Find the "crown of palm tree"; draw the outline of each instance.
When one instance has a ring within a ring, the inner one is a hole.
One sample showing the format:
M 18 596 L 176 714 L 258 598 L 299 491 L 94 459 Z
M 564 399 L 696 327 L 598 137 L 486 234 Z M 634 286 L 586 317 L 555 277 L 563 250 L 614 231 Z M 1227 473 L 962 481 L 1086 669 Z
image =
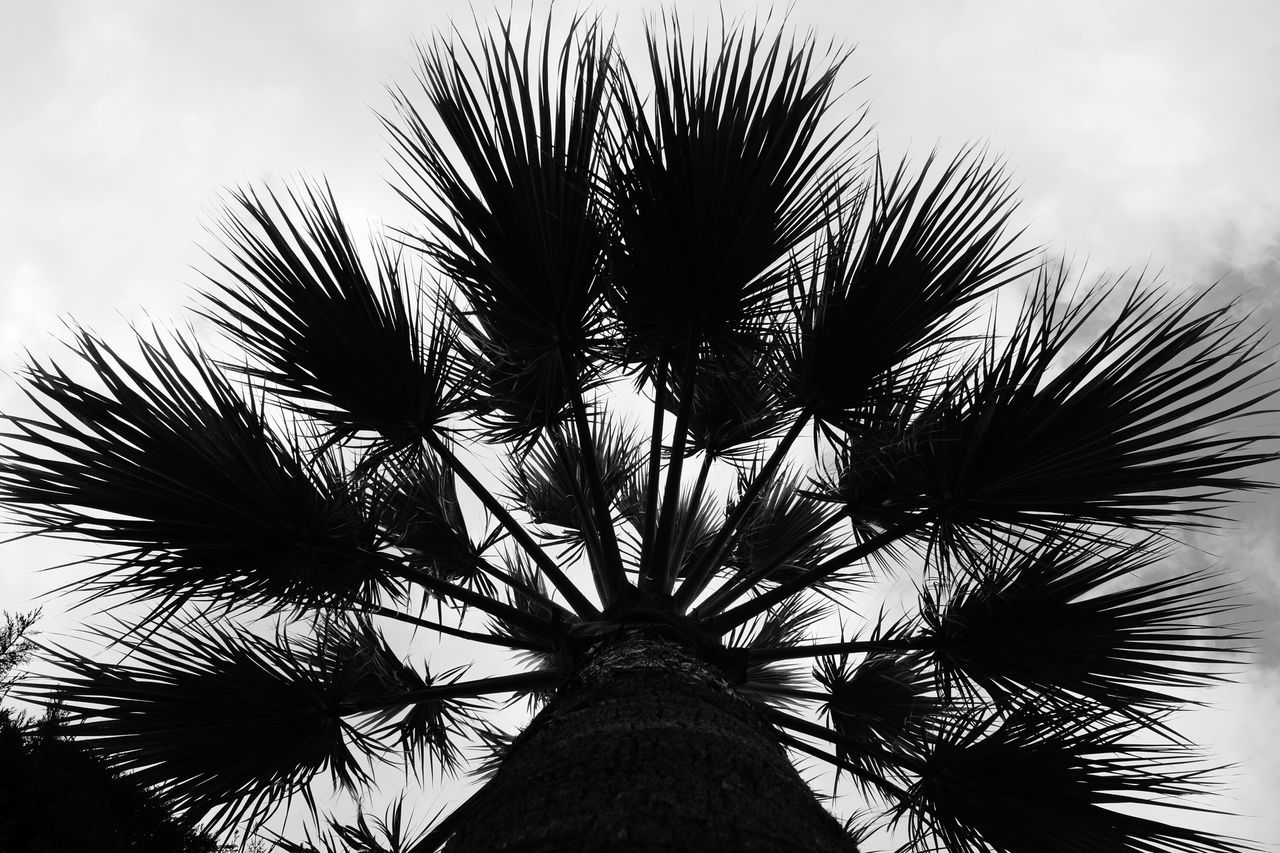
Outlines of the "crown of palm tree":
M 72 587 L 90 597 L 146 603 L 144 617 L 100 631 L 105 642 L 130 638 L 131 655 L 119 664 L 48 646 L 61 675 L 27 687 L 80 719 L 78 732 L 192 818 L 254 823 L 325 771 L 347 788 L 370 784 L 370 761 L 464 769 L 466 743 L 491 746 L 490 772 L 522 742 L 492 727 L 487 712 L 510 696 L 549 702 L 593 677 L 627 637 L 676 646 L 762 715 L 775 742 L 850 776 L 877 824 L 904 820 L 914 849 L 962 851 L 1229 851 L 1248 845 L 1127 812 L 1123 806 L 1202 792 L 1209 783 L 1165 721 L 1189 688 L 1217 681 L 1247 635 L 1220 620 L 1234 594 L 1210 572 L 1146 577 L 1178 528 L 1213 525 L 1236 493 L 1261 486 L 1247 470 L 1277 456 L 1255 425 L 1268 351 L 1231 304 L 1122 279 L 1077 293 L 1070 273 L 1016 247 L 1009 177 L 977 148 L 911 167 L 858 156 L 859 122 L 833 119 L 840 54 L 766 30 L 735 27 L 691 45 L 674 19 L 648 33 L 648 90 L 598 25 L 577 19 L 562 42 L 505 25 L 469 44 L 440 39 L 422 51 L 418 92 L 395 91 L 396 116 L 383 119 L 399 151 L 398 188 L 418 219 L 362 252 L 325 185 L 237 193 L 225 216 L 226 254 L 198 309 L 237 349 L 219 361 L 188 334 L 138 333 L 136 358 L 81 330 L 69 346 L 96 378 L 86 385 L 57 364 L 32 360 L 24 379 L 37 416 L 9 418 L 0 488 L 12 518 L 32 531 L 104 544 Z M 409 844 L 399 808 L 286 849 L 431 850 L 483 816 L 472 802 Z M 383 632 L 400 623 L 418 629 L 417 643 L 508 651 L 495 675 L 432 669 L 403 657 Z M 874 574 L 891 569 L 917 586 L 919 606 L 890 622 L 861 593 Z M 1007 330 L 988 313 L 997 290 L 1024 293 L 1023 309 Z

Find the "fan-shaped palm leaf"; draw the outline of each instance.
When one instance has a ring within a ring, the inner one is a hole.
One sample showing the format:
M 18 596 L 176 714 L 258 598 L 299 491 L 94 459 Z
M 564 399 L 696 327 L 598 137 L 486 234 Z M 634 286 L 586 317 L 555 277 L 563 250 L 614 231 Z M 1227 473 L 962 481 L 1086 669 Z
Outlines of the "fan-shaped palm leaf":
M 907 177 L 905 162 L 888 178 L 878 158 L 870 185 L 854 204 L 835 207 L 816 262 L 793 273 L 808 270 L 809 279 L 793 282 L 792 310 L 796 319 L 781 348 L 786 381 L 780 384 L 787 404 L 827 425 L 855 431 L 882 427 L 867 417 L 882 396 L 894 397 L 899 381 L 913 375 L 902 367 L 942 344 L 952 343 L 968 305 L 1018 275 L 1027 253 L 1009 250 L 1014 238 L 1004 236 L 1004 227 L 1014 207 L 1003 171 L 967 150 L 951 161 L 929 187 L 931 156 L 914 180 Z
M 620 321 L 630 359 L 652 366 L 660 356 L 677 366 L 686 363 L 688 349 L 709 345 L 713 356 L 738 356 L 762 350 L 760 338 L 782 284 L 781 262 L 818 227 L 830 181 L 824 175 L 851 130 L 823 132 L 820 126 L 831 96 L 838 59 L 816 72 L 813 40 L 787 44 L 780 35 L 771 40 L 761 32 L 729 29 L 720 44 L 686 52 L 678 19 L 670 22 L 667 44 L 653 31 L 648 32 L 649 62 L 655 88 L 652 98 L 641 97 L 633 80 L 626 80 L 618 106 L 622 130 L 609 168 L 617 234 L 611 256 L 611 304 Z
M 463 670 L 455 669 L 434 677 L 426 666 L 421 673 L 406 663 L 390 648 L 381 632 L 366 617 L 357 616 L 338 622 L 322 623 L 315 635 L 300 644 L 313 656 L 335 670 L 344 667 L 351 668 L 351 684 L 345 698 L 352 706 L 378 705 L 389 698 L 413 691 L 424 691 L 433 686 L 456 683 Z M 374 735 L 393 734 L 402 753 L 415 767 L 423 761 L 429 761 L 452 773 L 459 766 L 461 751 L 459 741 L 466 736 L 477 705 L 459 700 L 441 700 L 418 702 L 408 709 L 392 706 L 373 711 L 362 723 Z
M 1006 718 L 981 716 L 966 713 L 938 729 L 921 758 L 919 780 L 910 788 L 910 802 L 899 807 L 899 814 L 911 812 L 914 838 L 935 840 L 952 853 L 1222 853 L 1257 849 L 1247 844 L 1112 808 L 1206 791 L 1208 786 L 1194 753 L 1176 745 L 1147 746 L 1131 740 L 1139 729 L 1131 723 L 1109 721 L 1104 717 L 1047 717 L 1025 712 Z M 1160 771 L 1149 769 L 1158 760 Z
M 239 820 L 260 818 L 268 808 L 303 788 L 314 775 L 328 769 L 337 782 L 351 787 L 368 779 L 359 757 L 372 753 L 377 746 L 343 718 L 343 706 L 357 682 L 358 670 L 347 661 L 317 656 L 282 637 L 274 641 L 242 631 L 190 625 L 178 630 L 158 630 L 125 661 L 114 663 L 95 661 L 62 649 L 47 649 L 49 660 L 71 673 L 48 685 L 78 725 L 76 730 L 105 752 L 119 771 L 132 773 L 140 784 L 152 786 L 177 809 L 198 815 L 215 808 L 220 826 L 232 826 Z
M 1000 704 L 1028 702 L 1028 690 L 1051 698 L 1066 693 L 1125 710 L 1150 709 L 1181 701 L 1158 688 L 1195 686 L 1221 680 L 1220 667 L 1240 652 L 1246 633 L 1206 622 L 1234 606 L 1226 586 L 1207 583 L 1212 574 L 1192 573 L 1149 582 L 1133 582 L 1131 578 L 1163 555 L 1148 542 L 1106 549 L 1072 544 L 1070 536 L 993 553 L 951 584 L 942 602 L 926 591 L 919 609 L 940 674 L 947 683 L 957 679 L 982 688 Z M 1107 585 L 1124 580 L 1124 587 L 1104 592 Z
M 587 451 L 574 437 L 555 432 L 546 435 L 511 467 L 507 477 L 515 497 L 536 523 L 553 525 L 581 532 L 589 527 L 590 516 L 584 505 L 590 486 L 584 455 Z M 639 467 L 640 444 L 629 429 L 615 419 L 601 417 L 592 431 L 591 451 L 596 455 L 595 469 L 598 473 L 606 502 L 611 509 L 625 485 Z
M 447 769 L 457 764 L 456 738 L 467 734 L 475 699 L 493 693 L 546 689 L 560 677 L 536 673 L 459 682 L 456 671 L 435 677 L 405 665 L 366 621 L 318 624 L 312 637 L 265 636 L 209 623 L 155 630 L 125 661 L 107 664 L 61 648 L 45 648 L 45 659 L 69 673 L 53 681 L 34 680 L 23 688 L 28 698 L 56 702 L 70 713 L 79 733 L 104 751 L 119 771 L 135 774 L 139 783 L 153 788 L 179 811 L 198 817 L 213 809 L 221 829 L 244 820 L 257 821 L 327 768 L 336 782 L 351 789 L 370 780 L 361 760 L 387 756 L 386 734 L 394 734 L 406 758 L 425 754 Z
M 687 424 L 688 437 L 684 450 L 686 454 L 705 453 L 713 459 L 727 459 L 741 464 L 756 454 L 759 443 L 775 437 L 787 427 L 777 400 L 770 353 L 745 358 L 709 358 L 696 364 L 697 378 L 691 382 L 680 369 L 668 370 L 668 390 L 663 402 L 670 412 L 678 415 L 681 409 L 683 389 L 691 388 L 693 396 Z
M 942 531 L 986 531 L 1004 526 L 1048 530 L 1062 519 L 1141 527 L 1182 521 L 1201 522 L 1229 492 L 1260 487 L 1260 482 L 1233 473 L 1262 461 L 1268 455 L 1250 449 L 1265 433 L 1225 435 L 1224 430 L 1267 395 L 1247 385 L 1262 372 L 1260 335 L 1243 333 L 1230 305 L 1206 309 L 1204 295 L 1172 298 L 1135 286 L 1111 321 L 1073 357 L 1068 350 L 1086 322 L 1100 312 L 1110 288 L 1098 290 L 1076 305 L 1061 309 L 1066 272 L 1044 275 L 1006 348 L 987 354 L 963 380 L 942 393 L 923 418 L 930 436 L 900 468 L 899 480 L 938 521 Z
M 836 747 L 842 759 L 864 767 L 867 771 L 886 778 L 898 770 L 893 757 L 912 749 L 921 738 L 927 719 L 941 710 L 934 683 L 920 655 L 871 654 L 855 666 L 846 656 L 819 658 L 812 674 L 828 693 L 825 709 L 833 729 L 846 740 Z
M 271 834 L 270 841 L 280 853 L 433 853 L 439 845 L 431 843 L 437 826 L 425 828 L 415 832 L 408 827 L 404 814 L 404 797 L 403 795 L 384 811 L 383 818 L 373 817 L 362 808 L 357 812 L 355 823 L 345 823 L 333 818 L 327 820 L 327 829 L 318 829 L 314 840 L 309 828 L 304 830 L 305 836 L 302 842 L 293 841 L 276 834 Z
M 832 550 L 832 540 L 829 535 L 834 521 L 832 510 L 826 505 L 803 494 L 802 477 L 787 471 L 774 479 L 752 502 L 724 559 L 725 567 L 732 570 L 729 582 L 708 597 L 697 612 L 713 613 L 754 586 L 761 584 L 779 584 L 791 579 L 804 569 L 822 561 Z M 739 476 L 738 502 L 742 500 L 750 484 L 759 474 Z
M 401 91 L 397 100 L 403 125 L 386 121 L 410 175 L 425 186 L 425 195 L 405 180 L 401 192 L 432 227 L 435 236 L 422 239 L 428 252 L 461 288 L 466 300 L 467 331 L 476 368 L 484 374 L 494 438 L 526 438 L 559 420 L 591 377 L 600 343 L 605 228 L 596 176 L 598 148 L 608 107 L 610 51 L 595 26 L 576 19 L 555 58 L 549 25 L 536 56 L 532 29 L 518 42 L 508 25 L 471 54 L 441 40 L 423 52 L 420 82 L 446 133 L 438 134 Z M 458 160 L 445 150 L 445 137 L 457 151 Z
M 309 415 L 332 426 L 335 441 L 367 430 L 379 435 L 389 451 L 416 447 L 422 434 L 469 403 L 471 381 L 458 362 L 458 332 L 446 311 L 436 311 L 431 328 L 422 330 L 421 307 L 410 295 L 417 282 L 406 282 L 399 257 L 384 247 L 377 252 L 377 285 L 367 272 L 330 193 L 309 187 L 301 198 L 290 192 L 293 214 L 271 193 L 269 205 L 254 193 L 239 193 L 240 217 L 229 211 L 224 228 L 235 263 L 218 262 L 231 279 L 203 295 L 209 306 L 203 313 L 260 362 L 244 368 L 250 376 L 259 377 Z
M 192 597 L 225 605 L 303 604 L 368 596 L 376 587 L 392 591 L 396 582 L 370 559 L 377 531 L 362 511 L 362 498 L 328 466 L 303 464 L 298 449 L 270 429 L 259 409 L 244 400 L 201 352 L 182 342 L 176 355 L 162 342 L 137 339 L 150 376 L 88 333 L 79 332 L 73 351 L 103 382 L 103 392 L 81 384 L 56 365 L 29 367 L 29 393 L 45 418 L 44 423 L 11 418 L 10 444 L 0 478 L 5 501 L 29 527 L 57 534 L 83 536 L 120 547 L 115 567 L 77 585 L 98 593 L 122 593 L 175 606 Z
M 384 466 L 379 472 L 376 487 L 380 527 L 387 542 L 406 553 L 410 565 L 431 572 L 447 580 L 478 586 L 485 592 L 492 593 L 492 584 L 482 573 L 481 548 L 470 537 L 458 497 L 455 476 L 433 455 L 419 452 L 391 467 Z
M 757 620 L 757 624 L 742 626 L 727 638 L 726 644 L 735 654 L 741 650 L 787 646 L 800 642 L 815 624 L 826 615 L 826 608 L 795 598 L 784 603 Z M 757 694 L 766 701 L 782 706 L 792 704 L 790 696 L 793 690 L 806 684 L 805 674 L 793 667 L 772 662 L 751 662 L 748 655 L 733 654 L 731 659 L 745 661 L 740 677 L 735 672 L 736 680 L 741 681 L 743 690 Z

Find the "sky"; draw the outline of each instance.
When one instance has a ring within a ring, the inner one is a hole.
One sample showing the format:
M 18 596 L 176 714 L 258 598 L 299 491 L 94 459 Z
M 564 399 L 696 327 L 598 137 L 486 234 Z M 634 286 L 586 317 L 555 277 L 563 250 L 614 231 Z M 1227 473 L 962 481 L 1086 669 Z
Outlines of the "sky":
M 387 84 L 411 85 L 415 43 L 451 24 L 472 28 L 472 8 L 457 2 L 227 0 L 183 3 L 79 0 L 21 3 L 5 0 L 0 54 L 0 371 L 0 412 L 22 411 L 21 395 L 11 378 L 26 356 L 57 352 L 59 331 L 70 317 L 117 340 L 131 322 L 179 320 L 214 242 L 208 231 L 229 188 L 324 175 L 351 223 L 404 224 L 410 215 L 387 184 L 391 148 L 375 114 L 390 111 Z M 1202 286 L 1217 280 L 1263 323 L 1280 320 L 1280 72 L 1280 3 L 1262 2 L 938 2 L 884 3 L 796 1 L 787 6 L 793 27 L 856 48 L 845 66 L 843 103 L 851 113 L 866 103 L 874 136 L 889 159 L 951 153 L 976 140 L 1004 158 L 1018 185 L 1026 241 L 1099 272 L 1149 269 L 1172 287 Z M 1210 693 L 1212 707 L 1189 717 L 1184 729 L 1236 768 L 1234 798 L 1224 804 L 1255 815 L 1242 819 L 1204 818 L 1215 829 L 1280 846 L 1280 824 L 1271 809 L 1280 799 L 1280 632 L 1272 628 L 1280 615 L 1280 499 L 1257 495 L 1233 511 L 1238 522 L 1221 535 L 1195 540 L 1202 553 L 1181 558 L 1226 566 L 1253 592 L 1261 642 L 1241 682 Z M 35 569 L 67 559 L 68 545 L 20 542 L 0 551 L 0 609 L 22 610 L 59 578 Z M 634 54 L 645 15 L 663 7 L 617 0 L 582 6 L 616 22 L 623 49 Z M 680 2 L 673 5 L 691 24 L 769 12 L 767 4 Z M 491 22 L 495 7 L 477 4 L 474 15 Z

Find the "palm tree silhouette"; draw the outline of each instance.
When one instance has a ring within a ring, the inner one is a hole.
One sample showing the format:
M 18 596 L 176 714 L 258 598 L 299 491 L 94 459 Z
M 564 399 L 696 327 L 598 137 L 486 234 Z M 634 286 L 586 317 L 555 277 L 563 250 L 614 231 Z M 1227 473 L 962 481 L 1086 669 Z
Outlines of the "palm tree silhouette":
M 380 760 L 454 772 L 479 744 L 488 781 L 404 850 L 854 850 L 869 827 L 900 824 L 918 851 L 1229 851 L 1248 847 L 1126 806 L 1200 793 L 1210 784 L 1166 719 L 1189 687 L 1217 681 L 1246 636 L 1221 620 L 1235 594 L 1211 573 L 1147 574 L 1180 528 L 1214 525 L 1235 492 L 1260 486 L 1246 470 L 1276 457 L 1256 416 L 1268 356 L 1261 337 L 1210 292 L 1172 297 L 1139 279 L 1079 288 L 1069 272 L 1017 247 L 1009 178 L 978 148 L 912 168 L 865 156 L 860 120 L 832 116 L 842 54 L 764 26 L 688 40 L 675 19 L 651 28 L 645 61 L 629 66 L 600 26 L 579 18 L 564 37 L 504 25 L 472 42 L 441 39 L 422 51 L 418 92 L 395 91 L 398 188 L 417 218 L 361 253 L 325 185 L 237 193 L 224 221 L 225 257 L 200 296 L 199 316 L 225 335 L 233 353 L 211 356 L 191 333 L 138 332 L 135 356 L 77 329 L 74 370 L 33 358 L 24 379 L 39 416 L 10 418 L 0 488 L 12 517 L 31 531 L 103 544 L 74 588 L 91 599 L 148 605 L 101 634 L 131 651 L 114 664 L 53 646 L 44 651 L 63 673 L 27 687 L 80 719 L 78 732 L 184 813 L 219 828 L 258 821 L 321 773 L 358 790 Z M 828 763 L 868 808 L 844 826 L 822 807 L 792 758 Z M 374 829 L 397 836 L 400 811 L 287 849 L 374 849 Z M 432 668 L 395 650 L 396 626 L 412 626 L 416 651 L 468 648 L 477 670 Z M 914 584 L 913 606 L 891 618 L 863 585 L 889 572 Z M 513 697 L 538 707 L 518 735 L 498 731 L 488 712 Z M 1016 318 L 995 311 L 997 290 L 1026 293 Z

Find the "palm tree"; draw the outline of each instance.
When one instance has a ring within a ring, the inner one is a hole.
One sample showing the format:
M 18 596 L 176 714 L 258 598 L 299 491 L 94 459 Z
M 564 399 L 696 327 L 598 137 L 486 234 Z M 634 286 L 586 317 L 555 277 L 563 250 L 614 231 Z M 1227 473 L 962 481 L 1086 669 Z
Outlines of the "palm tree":
M 869 827 L 898 824 L 919 851 L 1232 851 L 1248 845 L 1152 817 L 1143 802 L 1190 809 L 1209 782 L 1167 719 L 1192 687 L 1218 681 L 1247 636 L 1223 620 L 1235 593 L 1212 573 L 1151 574 L 1180 529 L 1213 526 L 1254 466 L 1277 457 L 1254 420 L 1268 357 L 1261 338 L 1211 292 L 1172 296 L 1139 278 L 1081 287 L 1069 271 L 1017 246 L 1009 177 L 981 149 L 894 166 L 865 153 L 860 120 L 833 117 L 842 53 L 765 28 L 735 27 L 689 41 L 675 19 L 650 28 L 644 61 L 629 66 L 600 26 L 579 18 L 562 39 L 505 24 L 471 42 L 441 38 L 422 51 L 417 92 L 395 91 L 396 114 L 383 120 L 398 150 L 397 185 L 416 218 L 362 253 L 324 184 L 237 193 L 226 209 L 223 256 L 197 310 L 231 345 L 214 354 L 188 333 L 138 332 L 136 356 L 75 329 L 75 369 L 33 358 L 24 377 L 37 417 L 10 417 L 0 488 L 12 517 L 30 531 L 102 544 L 72 588 L 94 601 L 146 604 L 100 634 L 131 649 L 116 663 L 49 646 L 60 673 L 31 689 L 60 701 L 113 764 L 215 828 L 257 822 L 320 774 L 358 790 L 384 760 L 420 770 L 459 771 L 480 748 L 487 781 L 406 850 L 853 850 Z M 793 762 L 830 764 L 867 808 L 844 825 L 825 810 Z M 375 849 L 371 823 L 360 821 L 289 849 Z M 889 574 L 913 585 L 913 604 L 895 617 L 866 588 Z M 491 709 L 526 698 L 537 711 L 518 735 L 497 729 Z M 475 667 L 430 668 L 420 657 L 462 647 Z M 995 311 L 997 291 L 1025 294 L 1015 320 Z M 414 629 L 415 659 L 395 647 L 401 626 Z M 398 810 L 379 829 L 397 835 Z

